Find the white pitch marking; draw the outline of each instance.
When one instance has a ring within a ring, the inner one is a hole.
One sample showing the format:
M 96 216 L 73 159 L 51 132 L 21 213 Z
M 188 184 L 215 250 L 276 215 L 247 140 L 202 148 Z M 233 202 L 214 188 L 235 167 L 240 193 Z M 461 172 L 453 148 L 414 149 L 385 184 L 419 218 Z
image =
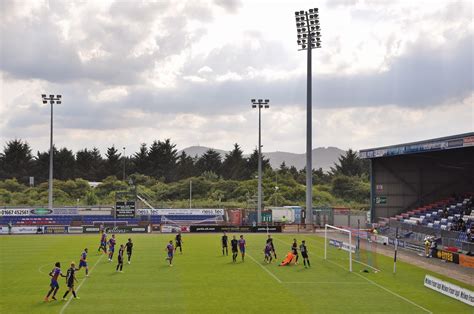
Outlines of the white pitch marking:
M 66 304 L 64 305 L 59 313 L 59 314 L 63 314 L 65 310 L 70 303 L 73 298 L 73 296 L 71 296 L 68 300 Z M 96 262 L 91 269 L 89 273 L 89 274 L 92 273 L 92 272 L 96 266 L 102 259 L 104 255 L 101 255 L 101 256 Z M 86 280 L 89 277 L 84 277 L 83 279 L 75 291 L 78 292 L 80 289 L 82 285 Z
M 279 283 L 281 284 L 282 282 L 276 275 L 271 272 L 266 268 L 261 265 L 258 261 L 254 259 L 251 255 L 247 254 L 246 255 L 248 256 L 258 265 L 264 270 L 271 276 Z
M 283 282 L 281 283 L 288 284 L 344 284 L 359 285 L 357 284 L 363 285 L 367 285 L 370 283 L 360 282 L 317 282 L 310 281 L 306 282 Z
M 369 279 L 363 276 L 356 272 L 352 272 L 352 274 L 354 274 L 362 278 L 372 284 L 393 295 L 417 307 L 423 310 L 428 313 L 433 313 L 420 305 L 396 293 Z M 347 269 L 340 265 L 330 260 L 324 260 L 331 263 L 345 270 L 347 270 Z M 280 239 L 276 238 L 278 240 L 283 243 L 288 244 L 290 244 Z M 310 245 L 308 245 L 314 247 L 316 246 Z

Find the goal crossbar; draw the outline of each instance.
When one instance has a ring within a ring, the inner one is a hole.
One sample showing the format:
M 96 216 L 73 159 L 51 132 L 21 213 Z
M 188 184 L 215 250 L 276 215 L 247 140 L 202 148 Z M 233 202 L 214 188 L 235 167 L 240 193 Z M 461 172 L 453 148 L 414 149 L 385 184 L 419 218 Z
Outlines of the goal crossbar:
M 336 230 L 348 234 L 349 242 L 348 241 L 349 247 L 349 251 L 348 249 L 349 255 L 349 271 L 352 272 L 352 232 L 349 230 L 341 228 L 327 224 L 325 224 L 325 231 L 324 235 L 325 239 L 324 244 L 324 258 L 326 261 L 327 257 L 327 247 L 328 239 L 327 232 L 328 234 L 328 229 Z

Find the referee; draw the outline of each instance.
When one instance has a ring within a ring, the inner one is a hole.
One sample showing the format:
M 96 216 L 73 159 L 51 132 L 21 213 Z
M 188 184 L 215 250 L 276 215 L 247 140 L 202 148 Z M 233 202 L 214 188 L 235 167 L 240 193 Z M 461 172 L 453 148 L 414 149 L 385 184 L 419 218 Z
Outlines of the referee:
M 128 259 L 128 264 L 132 263 L 131 262 L 131 258 L 132 254 L 133 244 L 131 238 L 129 238 L 128 241 L 125 246 L 126 246 L 126 248 Z

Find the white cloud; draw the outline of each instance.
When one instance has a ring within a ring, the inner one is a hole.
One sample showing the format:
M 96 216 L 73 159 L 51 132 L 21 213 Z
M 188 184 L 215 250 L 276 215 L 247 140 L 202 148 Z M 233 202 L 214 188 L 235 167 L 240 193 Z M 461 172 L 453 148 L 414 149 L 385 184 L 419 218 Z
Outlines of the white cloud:
M 28 140 L 35 149 L 46 149 L 48 142 L 49 107 L 40 103 L 40 93 L 63 93 L 64 104 L 55 108 L 56 144 L 76 149 L 86 147 L 127 146 L 127 150 L 137 149 L 139 143 L 169 137 L 182 148 L 197 144 L 227 149 L 236 141 L 248 152 L 256 146 L 257 118 L 249 103 L 250 98 L 267 97 L 271 99 L 271 108 L 263 113 L 264 149 L 304 152 L 306 52 L 297 51 L 293 10 L 313 7 L 313 1 L 157 1 L 110 1 L 24 2 L 2 1 L 0 13 L 1 50 L 0 143 L 16 137 Z M 313 58 L 314 88 L 314 145 L 364 148 L 446 135 L 474 130 L 472 50 L 474 39 L 472 1 L 337 1 L 332 0 L 320 6 L 324 49 L 315 50 Z

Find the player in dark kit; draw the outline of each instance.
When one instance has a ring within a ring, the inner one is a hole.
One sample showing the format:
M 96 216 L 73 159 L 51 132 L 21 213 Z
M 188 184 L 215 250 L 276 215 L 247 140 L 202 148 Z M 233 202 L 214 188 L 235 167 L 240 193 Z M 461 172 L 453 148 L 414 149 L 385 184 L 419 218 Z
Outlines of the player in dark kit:
M 173 243 L 172 240 L 170 240 L 168 245 L 167 245 L 165 250 L 167 251 L 167 252 L 168 257 L 165 259 L 169 261 L 169 265 L 170 267 L 173 266 L 172 263 L 174 251 Z
M 241 253 L 242 261 L 243 262 L 244 262 L 246 247 L 246 242 L 244 238 L 243 239 L 243 235 L 240 235 L 239 244 L 239 249 Z
M 222 238 L 221 237 L 222 245 L 222 254 L 228 256 L 228 235 L 227 237 L 226 232 L 224 232 Z
M 305 244 L 305 240 L 303 240 L 300 246 L 300 250 L 303 260 L 305 268 L 307 267 L 311 267 L 308 254 L 307 248 Z
M 76 270 L 74 261 L 73 263 L 72 261 L 71 266 L 67 271 L 66 277 L 66 281 L 68 289 L 64 294 L 62 300 L 67 300 L 66 297 L 70 291 L 73 295 L 75 299 L 80 299 L 79 296 L 78 298 L 74 289 L 74 282 L 78 282 L 75 276 L 75 272 Z
M 180 252 L 182 255 L 182 237 L 181 232 L 178 232 L 178 233 L 175 238 L 175 252 L 179 246 Z
M 59 289 L 59 285 L 58 280 L 59 276 L 63 277 L 67 277 L 61 273 L 60 265 L 60 261 L 55 263 L 55 267 L 49 274 L 50 277 L 51 275 L 50 289 L 46 297 L 45 296 L 45 301 L 48 302 L 49 301 L 49 297 L 53 292 L 52 300 L 56 300 L 55 296 L 57 292 Z
M 275 260 L 277 257 L 274 245 L 273 240 L 271 237 L 271 235 L 268 235 L 268 238 L 266 242 L 267 244 L 270 243 L 271 247 L 271 252 L 273 253 Z
M 234 235 L 232 240 L 231 241 L 232 257 L 234 264 L 236 261 L 236 260 L 238 253 L 238 241 Z
M 293 255 L 295 255 L 296 259 L 295 261 L 295 265 L 299 264 L 298 263 L 299 256 L 298 253 L 298 246 L 297 241 L 295 238 L 291 248 Z
M 128 259 L 128 264 L 132 263 L 131 262 L 131 258 L 132 254 L 133 244 L 131 238 L 129 238 L 128 241 L 125 246 L 126 246 L 126 248 Z
M 122 272 L 123 266 L 123 259 L 124 249 L 124 245 L 122 244 L 119 249 L 117 259 L 118 257 L 118 263 L 116 267 L 116 271 L 118 272 L 120 268 L 120 272 Z

